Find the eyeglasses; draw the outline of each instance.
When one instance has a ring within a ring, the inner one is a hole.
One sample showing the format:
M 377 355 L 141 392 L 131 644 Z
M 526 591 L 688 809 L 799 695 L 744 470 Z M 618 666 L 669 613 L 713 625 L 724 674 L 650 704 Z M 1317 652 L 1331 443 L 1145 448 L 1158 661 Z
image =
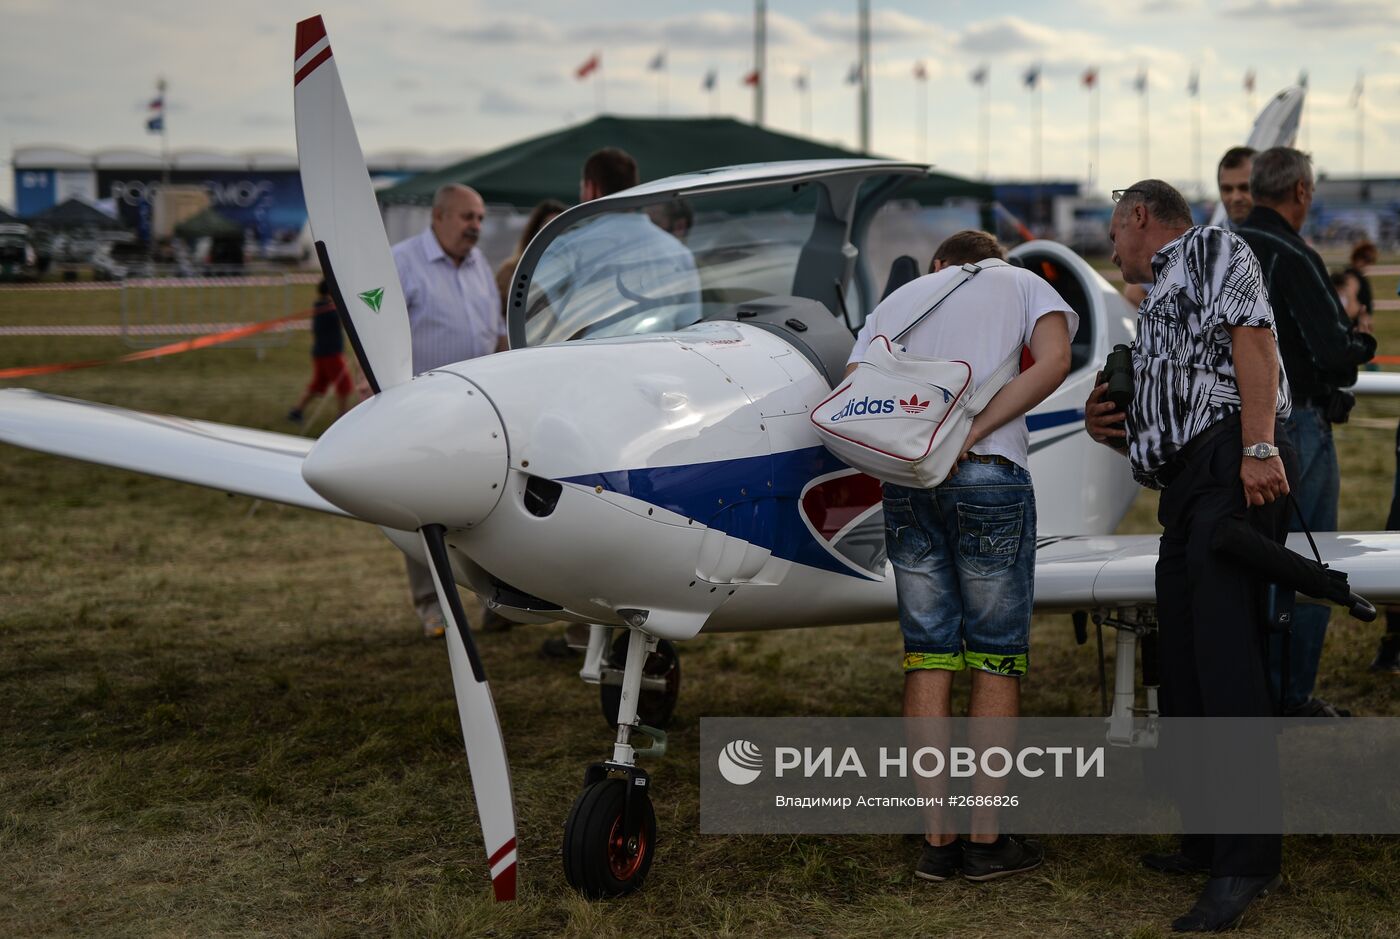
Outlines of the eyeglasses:
M 1112 200 L 1116 205 L 1127 193 L 1137 193 L 1146 195 L 1145 191 L 1135 188 L 1127 188 L 1112 191 L 1111 196 Z

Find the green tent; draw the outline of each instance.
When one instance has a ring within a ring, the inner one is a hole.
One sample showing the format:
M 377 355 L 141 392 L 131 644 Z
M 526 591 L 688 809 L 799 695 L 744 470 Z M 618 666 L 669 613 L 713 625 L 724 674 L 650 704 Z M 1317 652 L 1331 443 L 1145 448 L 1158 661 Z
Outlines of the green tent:
M 474 187 L 488 203 L 528 207 L 549 197 L 571 204 L 577 201 L 581 167 L 589 154 L 606 146 L 620 147 L 637 159 L 642 181 L 732 164 L 808 159 L 861 158 L 861 154 L 805 138 L 780 133 L 728 118 L 632 118 L 601 116 L 590 121 L 477 156 L 437 171 L 421 174 L 377 194 L 383 205 L 427 205 L 440 185 L 456 182 Z M 900 195 L 934 206 L 954 197 L 991 200 L 991 185 L 935 172 L 927 180 L 910 186 Z
M 237 238 L 241 241 L 243 234 L 241 226 L 221 214 L 212 208 L 207 208 L 174 226 L 174 232 L 177 237 L 192 241 L 203 237 L 220 238 Z

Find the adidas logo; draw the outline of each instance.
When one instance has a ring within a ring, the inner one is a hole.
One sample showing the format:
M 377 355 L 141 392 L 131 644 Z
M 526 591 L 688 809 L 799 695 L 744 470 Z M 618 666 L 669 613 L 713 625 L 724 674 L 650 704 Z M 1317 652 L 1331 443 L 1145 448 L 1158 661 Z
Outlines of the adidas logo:
M 927 399 L 920 401 L 917 394 L 912 394 L 909 400 L 900 399 L 901 408 L 906 412 L 910 414 L 919 414 L 925 411 L 931 401 Z

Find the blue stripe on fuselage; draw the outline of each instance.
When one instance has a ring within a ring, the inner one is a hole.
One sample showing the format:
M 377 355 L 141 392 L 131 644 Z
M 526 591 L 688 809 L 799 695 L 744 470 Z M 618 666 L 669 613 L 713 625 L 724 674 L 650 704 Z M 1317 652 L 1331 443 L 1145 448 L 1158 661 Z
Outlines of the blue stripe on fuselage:
M 820 445 L 770 455 L 675 466 L 634 469 L 568 477 L 559 481 L 602 488 L 663 508 L 769 550 L 777 557 L 823 570 L 854 576 L 852 570 L 815 539 L 800 515 L 801 491 L 812 479 L 847 467 Z
M 805 486 L 814 478 L 848 467 L 823 447 L 818 446 L 767 455 L 684 465 L 612 471 L 564 478 L 559 481 L 606 489 L 667 510 L 772 551 L 775 556 L 814 568 L 859 577 L 813 536 L 800 513 L 800 496 Z M 1070 409 L 1027 416 L 1027 424 L 1031 432 L 1083 420 L 1082 409 Z

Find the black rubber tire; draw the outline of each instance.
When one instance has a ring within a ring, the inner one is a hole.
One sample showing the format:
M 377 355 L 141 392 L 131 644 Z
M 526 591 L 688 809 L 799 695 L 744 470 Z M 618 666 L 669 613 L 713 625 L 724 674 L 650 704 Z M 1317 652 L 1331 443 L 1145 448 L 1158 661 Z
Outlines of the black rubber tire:
M 576 800 L 566 821 L 562 854 L 565 874 L 569 884 L 585 896 L 594 899 L 622 896 L 640 888 L 650 868 L 656 845 L 656 822 L 652 805 L 645 789 L 633 787 L 634 811 L 642 812 L 636 852 L 629 852 L 620 838 L 628 783 L 624 778 L 610 778 L 595 783 L 583 790 Z
M 644 674 L 649 677 L 665 677 L 667 687 L 661 691 L 642 691 L 638 703 L 638 718 L 642 724 L 663 730 L 670 726 L 678 699 L 681 679 L 681 672 L 678 651 L 670 640 L 660 639 L 655 651 L 648 657 L 644 667 Z M 609 727 L 616 727 L 621 694 L 621 686 L 600 683 L 600 701 L 603 715 Z M 623 669 L 631 632 L 623 631 L 615 641 L 609 655 L 609 662 L 614 668 Z

